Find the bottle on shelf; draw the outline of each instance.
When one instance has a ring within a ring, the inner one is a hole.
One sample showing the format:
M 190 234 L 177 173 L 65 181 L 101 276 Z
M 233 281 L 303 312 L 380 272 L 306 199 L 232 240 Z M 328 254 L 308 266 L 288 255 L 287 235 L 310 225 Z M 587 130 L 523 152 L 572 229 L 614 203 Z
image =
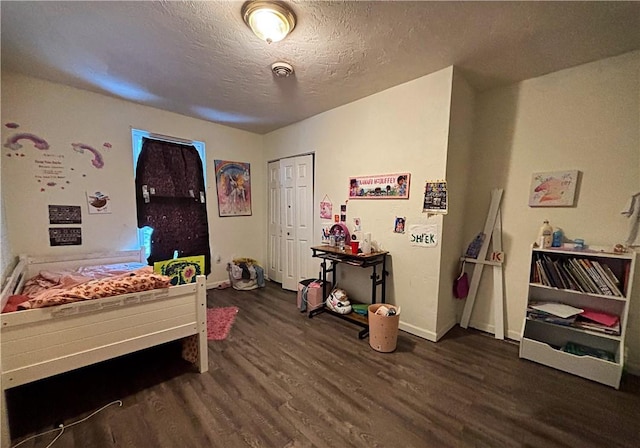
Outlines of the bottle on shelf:
M 562 247 L 563 241 L 563 233 L 561 229 L 559 228 L 555 228 L 553 232 L 552 239 L 552 247 Z
M 552 246 L 553 233 L 553 229 L 550 224 L 548 220 L 545 220 L 542 227 L 540 229 L 537 243 L 540 248 L 548 248 Z

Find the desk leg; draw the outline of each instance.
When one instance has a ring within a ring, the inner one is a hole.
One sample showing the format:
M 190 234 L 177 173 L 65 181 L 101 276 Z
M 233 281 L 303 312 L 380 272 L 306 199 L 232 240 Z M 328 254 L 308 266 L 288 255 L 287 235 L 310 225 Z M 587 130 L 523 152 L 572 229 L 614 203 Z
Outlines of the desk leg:
M 388 273 L 386 269 L 386 258 L 387 260 L 386 254 L 383 259 L 382 267 L 382 271 L 381 288 L 382 288 L 381 295 L 381 303 L 386 303 L 386 278 L 388 274 Z
M 376 265 L 373 265 L 373 272 L 370 278 L 371 278 L 372 282 L 371 289 L 371 303 L 374 304 L 376 303 L 377 292 L 378 276 L 377 272 Z
M 322 282 L 323 300 L 326 300 L 327 294 L 328 296 L 327 289 L 327 273 L 330 272 L 332 273 L 332 281 L 336 282 L 335 281 L 336 273 L 335 274 L 336 267 L 333 261 L 331 267 L 327 270 L 327 261 L 323 259 L 321 264 L 322 270 L 322 279 L 321 277 Z M 310 318 L 323 312 L 325 307 L 323 302 L 323 306 L 309 312 L 308 317 Z

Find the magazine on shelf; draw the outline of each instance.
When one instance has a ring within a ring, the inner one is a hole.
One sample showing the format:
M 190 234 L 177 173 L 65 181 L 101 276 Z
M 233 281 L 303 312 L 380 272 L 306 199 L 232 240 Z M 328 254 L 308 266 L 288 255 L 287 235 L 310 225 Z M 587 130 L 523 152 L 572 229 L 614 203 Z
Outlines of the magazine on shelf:
M 599 349 L 568 341 L 561 349 L 562 351 L 573 354 L 579 356 L 590 356 L 605 360 L 612 362 L 615 362 L 615 355 L 608 351 Z

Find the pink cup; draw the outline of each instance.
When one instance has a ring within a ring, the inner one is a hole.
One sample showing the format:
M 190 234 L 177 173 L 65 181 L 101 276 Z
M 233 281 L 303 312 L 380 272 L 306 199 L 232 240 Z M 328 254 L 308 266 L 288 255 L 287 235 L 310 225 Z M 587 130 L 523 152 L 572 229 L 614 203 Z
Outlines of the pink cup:
M 358 241 L 352 241 L 351 243 L 350 241 L 351 249 L 352 254 L 356 254 L 358 253 L 359 243 Z

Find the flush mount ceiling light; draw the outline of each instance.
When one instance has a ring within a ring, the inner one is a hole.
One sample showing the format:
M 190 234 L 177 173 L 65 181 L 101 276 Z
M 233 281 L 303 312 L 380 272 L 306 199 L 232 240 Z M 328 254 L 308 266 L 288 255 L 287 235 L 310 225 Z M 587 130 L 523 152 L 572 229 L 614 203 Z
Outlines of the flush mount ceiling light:
M 284 3 L 275 1 L 264 1 L 255 0 L 246 2 L 243 6 L 241 13 L 246 24 L 251 28 L 255 35 L 269 43 L 281 41 L 294 29 L 296 21 L 295 15 Z

